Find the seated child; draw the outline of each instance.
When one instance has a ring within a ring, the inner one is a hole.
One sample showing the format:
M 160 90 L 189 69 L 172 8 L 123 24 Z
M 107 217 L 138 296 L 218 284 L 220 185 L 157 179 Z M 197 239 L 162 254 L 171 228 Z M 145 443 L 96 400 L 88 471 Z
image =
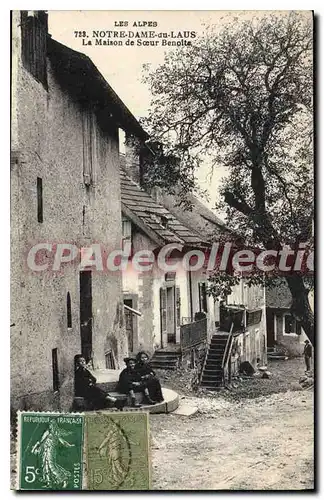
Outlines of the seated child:
M 94 410 L 113 406 L 119 409 L 122 409 L 126 402 L 118 400 L 107 393 L 96 385 L 96 379 L 87 368 L 85 358 L 80 354 L 75 356 L 75 397 L 83 397 Z

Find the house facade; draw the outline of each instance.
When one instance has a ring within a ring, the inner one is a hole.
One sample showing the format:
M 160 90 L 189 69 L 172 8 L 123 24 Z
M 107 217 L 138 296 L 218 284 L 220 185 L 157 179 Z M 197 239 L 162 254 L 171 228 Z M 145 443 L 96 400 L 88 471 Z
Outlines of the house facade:
M 130 345 L 133 351 L 144 349 L 151 353 L 158 349 L 176 348 L 181 345 L 182 333 L 185 325 L 193 324 L 200 316 L 207 318 L 199 340 L 205 341 L 215 328 L 215 323 L 220 315 L 217 303 L 207 293 L 207 276 L 203 269 L 196 271 L 188 270 L 182 261 L 188 252 L 203 251 L 210 246 L 201 236 L 185 226 L 164 207 L 151 196 L 122 169 L 121 174 L 121 191 L 123 234 L 123 241 L 130 244 L 134 255 L 141 251 L 144 257 L 148 255 L 144 252 L 152 252 L 155 261 L 150 268 L 135 269 L 135 265 L 130 265 L 123 273 L 123 282 L 124 304 L 130 309 L 126 309 L 126 322 Z M 165 250 L 167 258 L 165 270 L 159 264 L 159 258 Z
M 82 269 L 77 258 L 71 263 L 59 265 L 65 255 L 60 245 L 72 244 L 79 249 L 98 242 L 109 249 L 120 248 L 122 237 L 122 222 L 120 208 L 119 143 L 118 130 L 120 126 L 142 135 L 142 128 L 106 82 L 89 58 L 64 46 L 51 38 L 47 28 L 47 14 L 43 11 L 23 11 L 12 13 L 12 111 L 11 210 L 11 391 L 13 408 L 30 409 L 70 408 L 73 394 L 74 356 L 81 352 L 97 368 L 112 368 L 122 366 L 122 359 L 129 352 L 125 327 L 121 273 L 95 272 L 91 267 Z

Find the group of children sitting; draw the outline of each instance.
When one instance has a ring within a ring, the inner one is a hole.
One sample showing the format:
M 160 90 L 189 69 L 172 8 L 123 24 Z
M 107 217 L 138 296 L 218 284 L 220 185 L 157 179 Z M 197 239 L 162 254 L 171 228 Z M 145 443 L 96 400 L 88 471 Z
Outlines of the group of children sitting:
M 101 409 L 107 407 L 115 407 L 121 410 L 127 403 L 129 397 L 132 407 L 140 407 L 142 404 L 137 403 L 135 393 L 142 392 L 144 404 L 152 405 L 157 403 L 163 401 L 162 389 L 159 381 L 149 362 L 149 357 L 143 350 L 134 357 L 128 357 L 124 359 L 126 367 L 120 374 L 117 391 L 126 395 L 124 399 L 115 398 L 96 385 L 96 379 L 92 374 L 87 367 L 85 358 L 81 355 L 75 356 L 75 396 L 84 398 L 89 409 Z

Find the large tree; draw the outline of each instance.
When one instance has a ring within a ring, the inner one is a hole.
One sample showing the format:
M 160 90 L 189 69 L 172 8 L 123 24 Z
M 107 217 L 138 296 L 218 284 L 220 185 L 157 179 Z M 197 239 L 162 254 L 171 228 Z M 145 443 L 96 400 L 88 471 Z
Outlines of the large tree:
M 151 168 L 148 172 L 147 182 L 152 178 L 154 183 L 170 188 L 170 178 L 173 185 L 183 186 L 182 195 L 194 185 L 196 171 L 202 162 L 209 161 L 211 168 L 222 166 L 227 171 L 220 188 L 221 200 L 220 205 L 227 215 L 227 223 L 249 243 L 268 249 L 282 249 L 285 245 L 296 250 L 300 243 L 312 244 L 313 202 L 312 68 L 312 13 L 283 12 L 274 14 L 264 13 L 250 19 L 246 14 L 229 16 L 222 28 L 207 27 L 205 34 L 190 46 L 169 53 L 161 66 L 151 73 L 148 68 L 145 79 L 150 86 L 152 94 L 151 108 L 145 124 L 155 139 L 163 143 L 166 156 L 179 158 L 180 162 L 171 177 L 169 169 Z M 301 321 L 304 330 L 313 343 L 314 321 L 308 298 L 310 279 L 296 272 L 285 277 L 292 296 L 292 311 Z

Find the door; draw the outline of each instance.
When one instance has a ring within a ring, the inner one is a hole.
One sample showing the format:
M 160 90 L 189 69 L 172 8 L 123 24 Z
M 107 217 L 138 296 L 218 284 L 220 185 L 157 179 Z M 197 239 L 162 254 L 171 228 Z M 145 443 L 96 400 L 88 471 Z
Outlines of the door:
M 88 363 L 92 356 L 92 286 L 92 276 L 91 271 L 80 271 L 80 324 L 81 346 L 81 353 L 85 358 Z
M 130 353 L 133 352 L 134 348 L 134 316 L 132 312 L 126 309 L 124 309 L 125 317 L 126 330 L 128 341 L 128 349 Z M 133 300 L 131 299 L 124 299 L 124 304 L 129 307 L 133 308 Z

